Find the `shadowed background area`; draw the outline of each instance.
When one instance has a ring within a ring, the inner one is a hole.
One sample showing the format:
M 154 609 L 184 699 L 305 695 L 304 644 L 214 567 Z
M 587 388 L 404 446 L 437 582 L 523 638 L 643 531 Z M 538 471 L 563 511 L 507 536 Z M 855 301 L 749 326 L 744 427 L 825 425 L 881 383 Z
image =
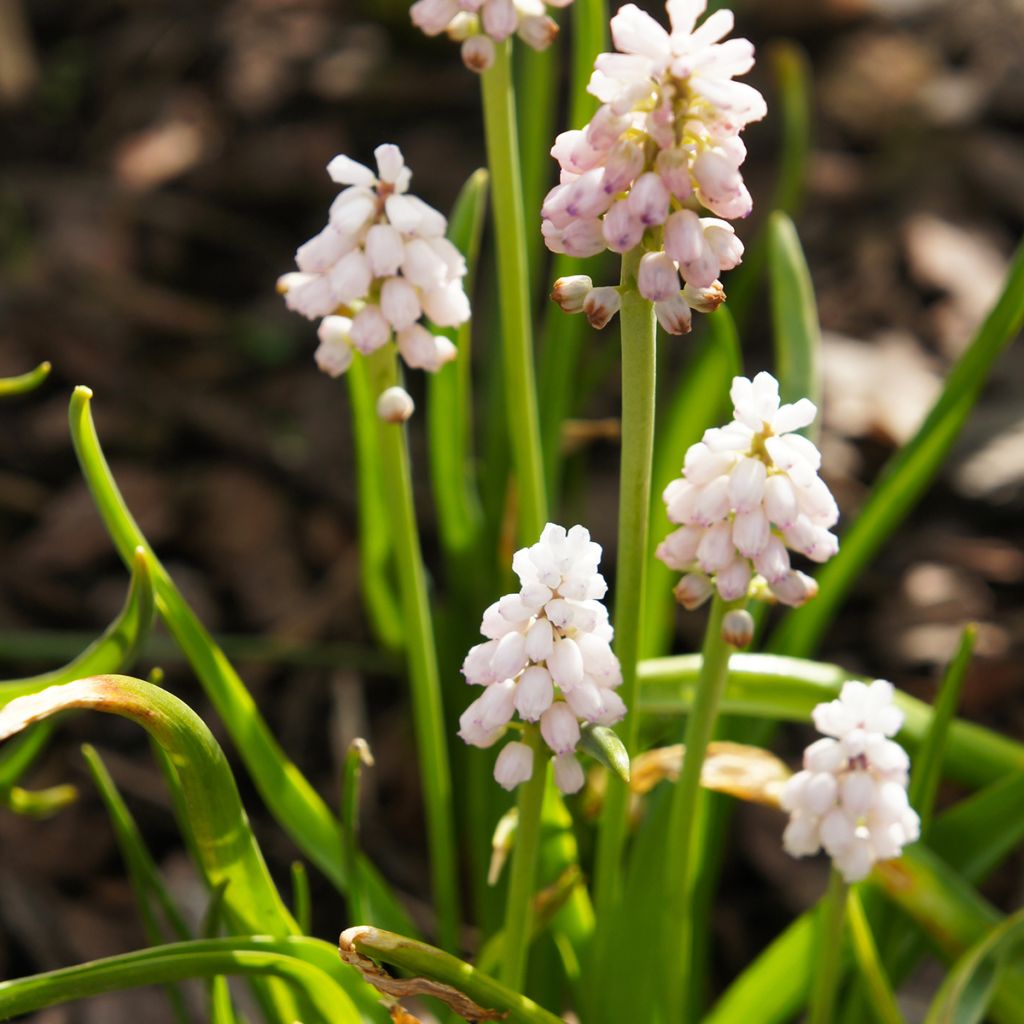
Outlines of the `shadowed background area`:
M 227 2 L 0 0 L 0 375 L 17 374 L 48 358 L 55 371 L 41 391 L 0 405 L 0 672 L 11 677 L 65 662 L 117 613 L 127 581 L 77 472 L 65 426 L 71 386 L 91 386 L 98 428 L 130 507 L 205 624 L 225 641 L 280 741 L 332 802 L 348 740 L 366 735 L 378 761 L 365 780 L 364 846 L 415 906 L 427 891 L 417 779 L 410 765 L 411 728 L 397 656 L 375 647 L 360 608 L 353 449 L 344 389 L 314 368 L 315 326 L 287 312 L 273 285 L 300 243 L 321 228 L 334 189 L 323 167 L 339 151 L 366 161 L 379 141 L 398 142 L 414 172 L 414 191 L 443 211 L 483 157 L 477 84 L 448 42 L 418 36 L 401 1 L 241 0 Z M 735 2 L 739 31 L 766 53 L 773 39 L 792 38 L 806 50 L 814 72 L 815 136 L 799 227 L 815 282 L 824 335 L 824 468 L 845 516 L 852 514 L 888 454 L 911 436 L 1001 285 L 1009 255 L 1024 226 L 1024 13 L 1016 0 L 785 0 L 773 3 Z M 1008 351 L 937 485 L 869 571 L 831 633 L 823 655 L 927 697 L 968 619 L 979 623 L 977 654 L 964 695 L 965 714 L 1024 736 L 1019 664 L 1024 650 L 1024 353 Z M 121 721 L 70 719 L 30 778 L 32 786 L 76 782 L 81 801 L 43 823 L 0 812 L 0 976 L 8 977 L 135 948 L 144 942 L 113 836 L 77 749 L 87 739 L 99 745 L 182 903 L 200 915 L 206 902 L 173 829 L 162 781 L 141 732 Z M 722 978 L 730 977 L 822 884 L 811 865 L 796 871 L 780 849 L 781 818 L 763 809 L 741 810 L 715 929 Z M 561 520 L 587 523 L 613 566 L 617 459 L 614 431 L 576 428 Z M 144 991 L 41 1013 L 47 1024 L 169 1019 L 162 995 Z M 755 216 L 739 232 L 751 238 L 773 184 L 779 128 L 773 115 L 747 133 Z M 159 633 L 138 669 L 163 664 L 171 687 L 223 734 L 194 680 Z M 284 890 L 292 850 L 239 771 L 240 788 Z M 767 295 L 757 296 L 744 345 L 749 370 L 769 365 Z M 345 920 L 342 900 L 314 879 L 316 932 L 330 938 Z M 489 284 L 477 288 L 476 359 L 496 358 Z M 617 412 L 617 381 L 614 372 L 574 416 L 601 421 Z M 1020 902 L 1018 860 L 984 890 L 1003 905 Z M 435 558 L 428 479 L 416 476 L 428 562 Z M 703 617 L 680 615 L 676 651 L 696 649 Z M 588 362 L 605 358 L 618 342 L 614 326 L 587 341 Z M 259 634 L 281 639 L 285 652 L 244 639 Z M 752 79 L 775 99 L 764 63 Z M 804 733 L 792 730 L 786 741 L 794 754 Z M 677 357 L 688 339 L 666 339 Z

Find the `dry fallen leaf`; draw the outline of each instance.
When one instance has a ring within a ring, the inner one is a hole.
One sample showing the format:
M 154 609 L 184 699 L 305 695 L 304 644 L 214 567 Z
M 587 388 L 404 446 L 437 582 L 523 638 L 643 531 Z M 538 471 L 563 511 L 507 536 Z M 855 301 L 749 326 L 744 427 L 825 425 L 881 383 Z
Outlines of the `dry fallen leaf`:
M 702 768 L 701 785 L 706 788 L 733 796 L 741 800 L 777 807 L 782 787 L 791 774 L 790 769 L 772 753 L 759 747 L 722 741 L 709 743 Z M 632 758 L 630 789 L 636 798 L 649 792 L 661 781 L 675 782 L 679 776 L 685 749 L 681 743 L 644 752 Z M 591 791 L 588 795 L 587 813 L 596 813 L 603 800 L 606 772 L 591 773 Z

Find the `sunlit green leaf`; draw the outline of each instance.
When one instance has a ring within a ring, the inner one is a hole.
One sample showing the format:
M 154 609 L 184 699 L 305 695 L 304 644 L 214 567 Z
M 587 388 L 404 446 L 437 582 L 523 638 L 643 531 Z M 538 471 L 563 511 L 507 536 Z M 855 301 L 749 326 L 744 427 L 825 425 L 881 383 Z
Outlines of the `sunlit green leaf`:
M 72 397 L 69 420 L 76 454 L 100 515 L 122 559 L 131 562 L 138 547 L 143 547 L 150 562 L 157 608 L 185 654 L 232 737 L 253 780 L 272 814 L 309 858 L 344 892 L 345 886 L 340 825 L 323 800 L 277 743 L 243 682 L 192 611 L 146 541 L 125 504 L 100 447 L 90 410 L 91 390 L 79 386 Z M 360 862 L 373 903 L 375 919 L 407 932 L 415 931 L 408 916 L 373 867 L 363 858 Z
M 769 645 L 776 652 L 797 655 L 811 655 L 864 567 L 872 560 L 932 482 L 975 405 L 999 355 L 1018 334 L 1024 321 L 1024 244 L 1015 255 L 1000 298 L 949 375 L 944 389 L 915 436 L 891 458 L 854 520 L 841 535 L 839 553 L 816 575 L 821 589 L 817 597 L 802 607 L 789 612 Z
M 0 378 L 0 399 L 29 392 L 40 386 L 47 378 L 51 371 L 51 365 L 48 361 L 44 361 L 31 371 L 14 377 Z

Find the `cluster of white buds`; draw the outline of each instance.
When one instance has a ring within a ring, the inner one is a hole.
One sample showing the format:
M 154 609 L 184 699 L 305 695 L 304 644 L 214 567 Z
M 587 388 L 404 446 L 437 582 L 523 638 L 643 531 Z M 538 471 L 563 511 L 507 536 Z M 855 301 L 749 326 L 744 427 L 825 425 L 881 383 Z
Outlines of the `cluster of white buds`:
M 920 819 L 907 800 L 909 760 L 903 748 L 890 738 L 902 727 L 903 714 L 893 703 L 893 685 L 878 679 L 869 685 L 854 680 L 843 685 L 839 699 L 817 705 L 813 713 L 815 727 L 825 736 L 804 750 L 804 769 L 790 778 L 781 793 L 781 805 L 792 815 L 783 835 L 784 848 L 795 857 L 811 856 L 823 847 L 847 882 L 856 882 L 867 876 L 875 862 L 899 856 L 903 847 L 919 838 Z
M 658 546 L 657 555 L 668 567 L 686 573 L 674 591 L 685 608 L 697 608 L 716 589 L 727 602 L 747 596 L 755 572 L 761 576 L 778 602 L 797 607 L 818 592 L 814 580 L 791 567 L 788 548 L 816 562 L 825 562 L 838 551 L 838 540 L 830 530 L 838 518 L 838 507 L 826 484 L 819 478 L 820 454 L 813 443 L 794 431 L 811 424 L 818 410 L 808 399 L 780 406 L 778 382 L 766 371 L 752 379 L 734 377 L 730 393 L 736 418 L 725 427 L 709 429 L 686 453 L 682 477 L 670 482 L 663 495 L 670 521 L 681 525 Z
M 534 50 L 545 50 L 558 33 L 558 26 L 546 12 L 547 7 L 567 7 L 573 0 L 459 0 L 417 0 L 409 10 L 413 21 L 427 36 L 436 36 L 443 32 L 460 43 L 463 62 L 471 70 L 481 74 L 492 65 L 495 57 L 495 45 L 515 34 Z
M 284 274 L 277 283 L 289 308 L 311 319 L 321 318 L 316 362 L 325 373 L 337 378 L 349 368 L 355 351 L 368 355 L 394 339 L 407 366 L 435 372 L 457 355 L 450 339 L 432 334 L 419 320 L 425 315 L 439 327 L 455 327 L 469 319 L 471 309 L 461 283 L 467 269 L 460 251 L 444 236 L 447 225 L 445 217 L 420 199 L 407 193 L 412 175 L 398 147 L 388 144 L 376 148 L 377 173 L 344 155 L 336 156 L 326 167 L 331 179 L 344 187 L 332 203 L 326 228 L 296 251 L 297 272 Z
M 460 718 L 460 738 L 472 745 L 487 749 L 499 740 L 516 712 L 525 722 L 539 722 L 542 737 L 553 752 L 555 783 L 566 794 L 580 790 L 585 778 L 575 753 L 580 737 L 580 721 L 609 726 L 621 720 L 627 708 L 614 689 L 622 683 L 621 667 L 610 646 L 613 633 L 602 599 L 608 587 L 598 570 L 601 548 L 581 525 L 569 529 L 548 523 L 538 543 L 515 552 L 512 565 L 522 585 L 519 592 L 502 597 L 485 611 L 480 632 L 489 639 L 469 650 L 462 671 L 468 683 L 486 687 L 483 695 L 472 702 Z M 495 764 L 495 779 L 507 790 L 530 778 L 534 769 L 532 748 L 515 740 L 504 747 Z
M 578 257 L 592 256 L 606 249 L 623 254 L 642 244 L 646 250 L 640 261 L 636 288 L 654 305 L 659 322 L 668 333 L 683 334 L 691 329 L 691 310 L 710 312 L 726 298 L 718 276 L 740 263 L 744 249 L 728 220 L 749 215 L 752 203 L 739 170 L 747 152 L 739 136 L 744 126 L 765 116 L 766 105 L 758 90 L 732 79 L 749 71 L 754 62 L 753 45 L 746 39 L 721 40 L 733 29 L 733 13 L 719 9 L 695 29 L 706 0 L 667 0 L 671 34 L 632 3 L 622 7 L 610 22 L 617 53 L 599 54 L 588 88 L 603 104 L 585 128 L 560 134 L 551 152 L 562 168 L 560 183 L 547 196 L 542 209 L 544 238 L 549 250 Z M 555 290 L 572 297 L 562 309 L 586 312 L 595 326 L 603 326 L 619 307 L 614 288 L 593 289 L 588 278 L 575 278 Z M 700 216 L 702 208 L 715 216 Z

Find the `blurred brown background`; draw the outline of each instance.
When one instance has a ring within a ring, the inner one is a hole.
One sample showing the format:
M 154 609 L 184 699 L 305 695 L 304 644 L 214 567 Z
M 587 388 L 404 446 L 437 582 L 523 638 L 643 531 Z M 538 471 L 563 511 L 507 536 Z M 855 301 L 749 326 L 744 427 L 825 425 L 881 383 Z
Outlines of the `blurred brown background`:
M 323 665 L 271 664 L 240 652 L 235 658 L 282 743 L 326 794 L 335 794 L 339 753 L 353 734 L 367 734 L 379 758 L 367 792 L 366 845 L 387 875 L 415 898 L 425 893 L 416 780 L 408 771 L 409 725 L 393 657 L 373 649 L 359 605 L 352 454 L 343 389 L 315 371 L 313 326 L 286 312 L 273 287 L 297 245 L 321 227 L 333 190 L 322 168 L 337 151 L 366 161 L 379 141 L 399 142 L 415 172 L 414 190 L 442 210 L 483 157 L 476 83 L 446 40 L 427 42 L 408 27 L 406 3 L 257 0 L 226 1 L 0 0 L 0 374 L 20 373 L 46 357 L 56 369 L 41 392 L 0 406 L 0 672 L 9 677 L 58 664 L 74 654 L 75 637 L 47 637 L 27 651 L 24 630 L 99 631 L 119 607 L 127 582 L 76 471 L 66 431 L 67 394 L 75 383 L 91 385 L 99 431 L 132 509 L 207 626 L 220 634 L 266 633 L 333 648 Z M 1024 220 L 1024 5 L 1018 0 L 780 0 L 736 4 L 739 31 L 763 48 L 780 36 L 800 42 L 815 68 L 816 136 L 801 226 L 826 334 L 825 468 L 848 518 L 889 453 L 909 438 L 995 295 Z M 1024 354 L 1009 351 L 938 484 L 872 568 L 832 633 L 824 655 L 927 696 L 965 621 L 980 622 L 979 649 L 963 703 L 967 714 L 1024 737 L 1020 660 L 1024 647 Z M 83 799 L 51 821 L 33 822 L 0 812 L 0 977 L 15 975 L 138 947 L 143 941 L 111 833 L 77 752 L 83 739 L 98 743 L 181 899 L 200 913 L 205 899 L 188 872 L 143 735 L 125 723 L 80 717 L 69 723 L 30 779 L 33 786 L 76 781 Z M 748 814 L 729 871 L 760 898 L 724 903 L 718 924 L 723 977 L 747 960 L 819 882 L 782 859 L 775 817 Z M 38 1015 L 49 1023 L 168 1019 L 159 993 L 138 993 Z M 616 449 L 604 442 L 583 456 L 600 483 L 585 515 L 613 564 Z M 748 177 L 756 201 L 771 194 L 779 127 L 771 117 L 749 131 Z M 279 877 L 294 854 L 240 775 L 244 797 Z M 157 652 L 172 688 L 203 713 L 207 703 L 185 667 Z M 762 299 L 746 346 L 754 370 L 767 363 L 767 303 Z M 342 914 L 340 900 L 317 884 L 317 932 L 331 938 Z M 987 890 L 1002 903 L 1020 900 L 1018 872 L 1005 871 Z M 586 414 L 605 415 L 616 407 L 613 381 Z M 700 623 L 683 624 L 678 650 L 691 649 Z M 426 480 L 419 475 L 428 550 L 431 526 Z M 773 96 L 763 64 L 752 79 Z

